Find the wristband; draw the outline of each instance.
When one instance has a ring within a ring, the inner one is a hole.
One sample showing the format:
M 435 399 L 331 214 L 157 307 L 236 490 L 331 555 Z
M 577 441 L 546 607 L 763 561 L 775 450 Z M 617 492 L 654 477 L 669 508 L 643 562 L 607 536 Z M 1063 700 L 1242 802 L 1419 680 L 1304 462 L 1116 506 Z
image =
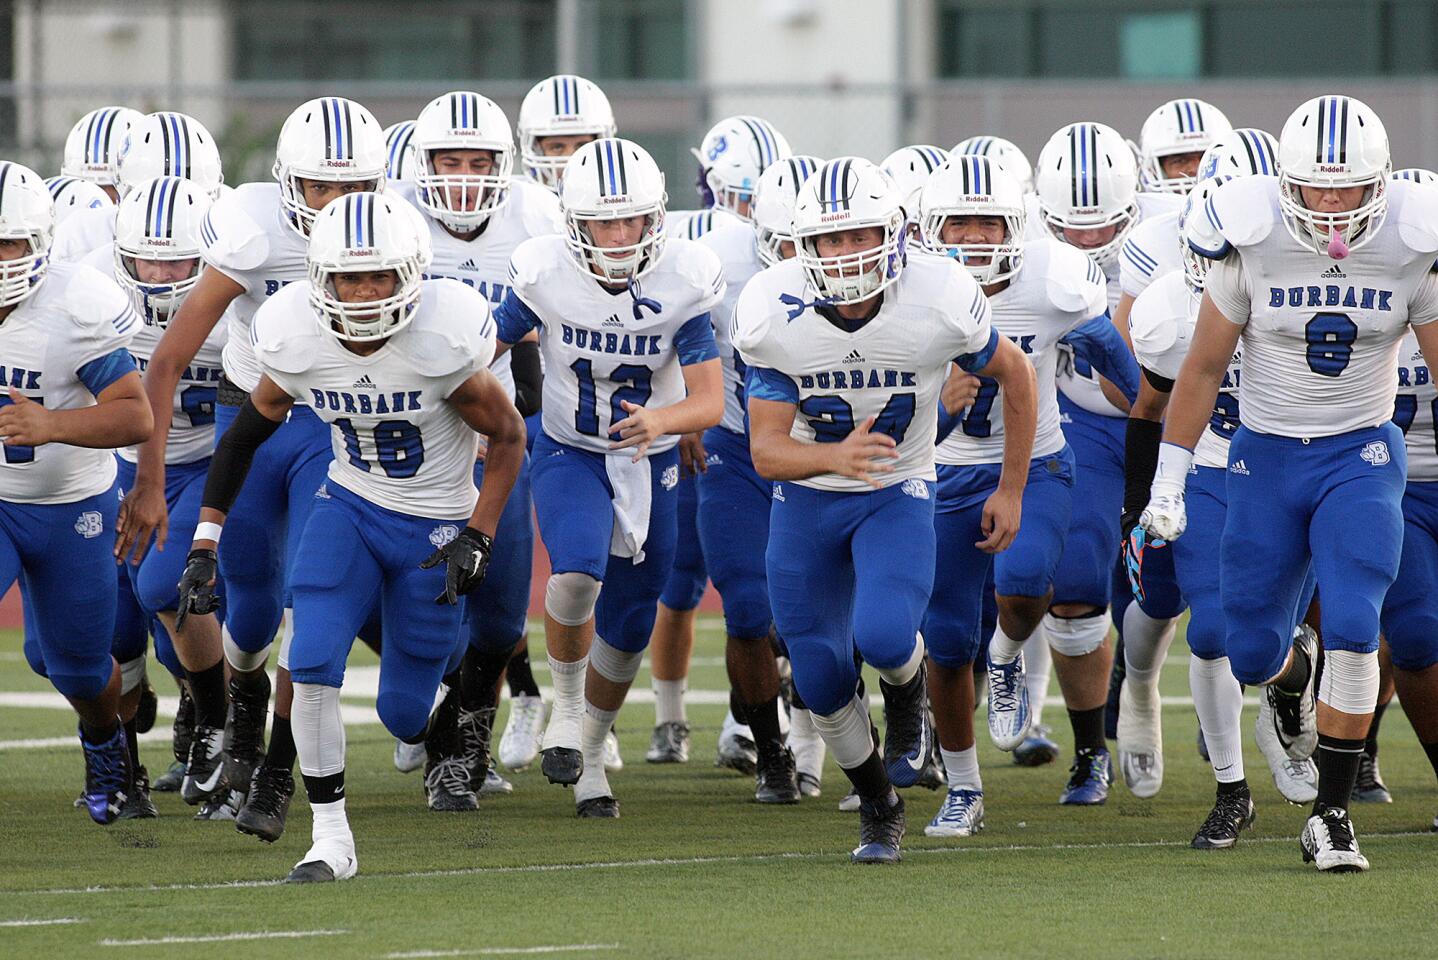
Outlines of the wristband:
M 211 522 L 200 522 L 196 528 L 193 540 L 211 540 L 218 544 L 222 530 L 222 524 Z
M 1186 486 L 1186 480 L 1194 458 L 1193 451 L 1172 442 L 1163 442 L 1160 449 L 1151 490 L 1152 496 L 1183 494 Z

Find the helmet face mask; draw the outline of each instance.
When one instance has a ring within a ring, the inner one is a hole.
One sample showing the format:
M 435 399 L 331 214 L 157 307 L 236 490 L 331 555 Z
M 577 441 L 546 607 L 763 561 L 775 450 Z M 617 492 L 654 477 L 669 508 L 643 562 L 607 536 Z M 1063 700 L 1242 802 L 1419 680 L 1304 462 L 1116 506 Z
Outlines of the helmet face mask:
M 1056 239 L 1082 250 L 1103 267 L 1113 263 L 1122 244 L 1140 216 L 1136 198 L 1138 173 L 1133 153 L 1121 136 L 1111 128 L 1098 123 L 1075 123 L 1062 128 L 1052 136 L 1040 154 L 1036 183 L 1044 225 Z
M 617 130 L 612 109 L 606 96 L 598 86 L 580 76 L 558 75 L 543 80 L 532 88 L 522 102 L 517 124 L 520 153 L 525 172 L 536 181 L 558 193 L 568 160 L 586 142 L 615 137 Z
M 639 279 L 657 266 L 665 246 L 664 224 L 666 199 L 663 175 L 649 154 L 632 141 L 606 137 L 583 146 L 570 158 L 562 180 L 561 201 L 565 220 L 567 245 L 579 269 L 607 285 L 618 286 Z
M 7 253 L 19 253 L 12 259 L 0 260 L 0 308 L 10 308 L 18 305 L 33 295 L 45 278 L 48 266 L 48 256 L 54 232 L 54 207 L 46 183 L 32 170 L 14 162 L 0 161 L 0 241 L 13 241 L 4 245 Z
M 460 91 L 438 97 L 425 107 L 416 121 L 411 143 L 418 162 L 416 176 L 416 199 L 419 206 L 453 232 L 474 232 L 508 202 L 514 155 L 514 147 L 507 118 L 497 105 L 476 93 Z
M 855 304 L 871 299 L 898 279 L 906 262 L 907 225 L 897 187 L 887 174 L 863 158 L 847 157 L 829 161 L 806 180 L 795 205 L 793 224 L 796 257 L 810 285 L 831 304 Z M 875 241 L 853 250 L 854 240 L 871 237 Z
M 1189 192 L 1179 215 L 1177 233 L 1185 279 L 1191 292 L 1197 295 L 1203 292 L 1207 274 L 1212 265 L 1213 261 L 1199 253 L 1189 241 L 1190 225 L 1194 218 L 1202 215 L 1203 209 L 1217 188 L 1234 177 L 1215 177 L 1201 181 Z
M 953 156 L 947 165 L 931 176 L 923 191 L 920 206 L 920 234 L 926 250 L 957 258 L 980 284 L 989 285 L 1009 280 L 1018 273 L 1022 265 L 1026 213 L 1022 185 L 1000 163 L 981 156 Z M 983 242 L 959 242 L 945 231 L 954 218 L 978 218 L 991 219 L 1002 225 L 1002 232 L 994 241 L 985 237 Z
M 211 205 L 210 196 L 192 182 L 179 178 L 163 177 L 138 185 L 127 194 L 116 215 L 114 254 L 114 276 L 145 323 L 165 328 L 200 278 L 200 226 Z
M 810 156 L 794 156 L 772 165 L 759 177 L 752 209 L 754 227 L 756 232 L 756 252 L 765 266 L 772 266 L 795 255 L 793 231 L 793 213 L 798 194 L 804 183 L 823 163 L 819 158 Z
M 1279 206 L 1289 234 L 1303 247 L 1339 259 L 1369 241 L 1379 230 L 1387 213 L 1387 185 L 1392 173 L 1388 140 L 1382 122 L 1364 103 L 1345 96 L 1318 97 L 1300 106 L 1286 122 L 1279 139 Z M 1362 188 L 1362 193 L 1352 197 L 1339 195 L 1350 188 Z M 1315 205 L 1325 205 L 1330 209 L 1315 209 Z
M 351 193 L 325 207 L 315 219 L 307 254 L 310 302 L 323 329 L 340 340 L 352 343 L 380 342 L 394 335 L 411 322 L 420 299 L 423 274 L 432 257 L 428 233 L 412 211 L 376 192 Z M 350 275 L 361 291 L 381 287 L 374 299 L 346 299 L 341 293 L 353 293 L 356 285 L 335 279 L 337 275 Z M 376 274 L 394 274 L 393 289 L 389 290 Z
M 280 187 L 282 208 L 291 227 L 307 238 L 321 208 L 310 203 L 302 181 L 357 185 L 365 192 L 383 191 L 388 164 L 388 154 L 382 130 L 372 114 L 360 104 L 339 97 L 327 97 L 308 101 L 295 110 L 285 122 L 279 135 L 273 174 Z M 331 201 L 341 194 L 334 192 Z

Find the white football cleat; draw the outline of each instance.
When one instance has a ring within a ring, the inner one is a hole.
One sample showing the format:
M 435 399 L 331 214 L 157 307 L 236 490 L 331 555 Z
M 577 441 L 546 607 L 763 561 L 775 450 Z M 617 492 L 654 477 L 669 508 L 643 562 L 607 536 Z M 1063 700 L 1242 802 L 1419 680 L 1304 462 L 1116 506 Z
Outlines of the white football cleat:
M 1021 651 L 1011 663 L 997 664 L 990 659 L 987 664 L 988 688 L 988 725 L 991 738 L 997 748 L 1004 751 L 1012 751 L 1021 744 L 1027 735 L 1031 722 L 1023 655 Z
M 820 795 L 824 760 L 826 755 L 826 745 L 821 736 L 813 725 L 811 714 L 807 709 L 793 708 L 788 743 L 794 756 L 797 775 L 801 794 L 808 797 L 816 797 Z
M 477 792 L 479 796 L 503 795 L 512 794 L 514 789 L 513 784 L 498 773 L 492 764 L 488 769 L 482 784 Z
M 617 772 L 623 769 L 624 762 L 620 753 L 619 744 L 616 731 L 611 727 L 604 740 L 603 765 L 607 772 Z
M 752 732 L 748 726 L 738 722 L 731 712 L 726 712 L 717 746 L 715 766 L 732 769 L 748 776 L 754 776 L 757 770 L 757 750 L 754 744 Z
M 1369 862 L 1360 852 L 1349 815 L 1345 809 L 1330 806 L 1322 809 L 1319 814 L 1309 818 L 1300 838 L 1304 862 L 1313 862 L 1321 872 L 1361 872 L 1369 869 Z
M 851 791 L 842 798 L 838 806 L 840 812 L 857 812 L 860 808 L 861 801 L 857 793 Z
M 1311 760 L 1293 760 L 1283 753 L 1281 762 L 1275 764 L 1271 763 L 1271 771 L 1276 788 L 1287 802 L 1297 805 L 1309 805 L 1316 799 L 1318 775 L 1315 763 Z M 1269 755 L 1265 754 L 1265 759 L 1270 760 Z
M 972 836 L 984 828 L 984 808 L 982 791 L 963 789 L 950 789 L 941 807 L 924 831 L 926 836 L 951 838 Z
M 1136 797 L 1147 799 L 1158 795 L 1163 783 L 1164 766 L 1161 729 L 1161 714 L 1162 700 L 1155 684 L 1153 689 L 1144 689 L 1145 685 L 1133 681 L 1130 676 L 1121 687 L 1117 734 L 1119 763 L 1127 786 Z
M 533 763 L 539 752 L 544 731 L 547 709 L 541 697 L 521 695 L 511 698 L 509 715 L 498 748 L 498 759 L 506 768 L 515 771 L 523 770 Z
M 425 743 L 409 744 L 402 740 L 396 739 L 393 757 L 394 766 L 400 773 L 410 773 L 423 767 L 428 759 Z

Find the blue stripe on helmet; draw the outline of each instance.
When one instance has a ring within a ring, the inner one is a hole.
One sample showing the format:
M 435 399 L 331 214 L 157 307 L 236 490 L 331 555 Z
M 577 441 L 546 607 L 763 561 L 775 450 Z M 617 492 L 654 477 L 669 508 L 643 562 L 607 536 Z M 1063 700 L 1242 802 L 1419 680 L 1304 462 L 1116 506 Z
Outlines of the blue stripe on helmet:
M 1327 138 L 1326 156 L 1327 162 L 1332 163 L 1336 162 L 1336 145 L 1335 141 L 1337 125 L 1337 109 L 1338 105 L 1337 98 L 1335 97 L 1330 100 L 1328 109 Z
M 1074 175 L 1080 178 L 1081 188 L 1082 206 L 1092 205 L 1089 198 L 1088 175 L 1089 165 L 1087 127 L 1081 124 L 1077 129 L 1075 134 L 1079 140 L 1080 154 L 1080 162 L 1079 169 L 1075 171 Z

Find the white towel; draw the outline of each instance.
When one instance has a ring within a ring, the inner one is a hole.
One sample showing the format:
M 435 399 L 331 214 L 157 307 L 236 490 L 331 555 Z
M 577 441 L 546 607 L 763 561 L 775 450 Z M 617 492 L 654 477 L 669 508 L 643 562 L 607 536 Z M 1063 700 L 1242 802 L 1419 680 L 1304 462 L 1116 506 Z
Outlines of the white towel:
M 652 502 L 651 467 L 647 458 L 642 458 L 636 463 L 632 461 L 633 452 L 621 451 L 605 457 L 606 470 L 613 491 L 612 502 L 614 517 L 610 553 L 619 557 L 632 557 L 635 565 L 645 561 L 643 548 L 648 536 Z

